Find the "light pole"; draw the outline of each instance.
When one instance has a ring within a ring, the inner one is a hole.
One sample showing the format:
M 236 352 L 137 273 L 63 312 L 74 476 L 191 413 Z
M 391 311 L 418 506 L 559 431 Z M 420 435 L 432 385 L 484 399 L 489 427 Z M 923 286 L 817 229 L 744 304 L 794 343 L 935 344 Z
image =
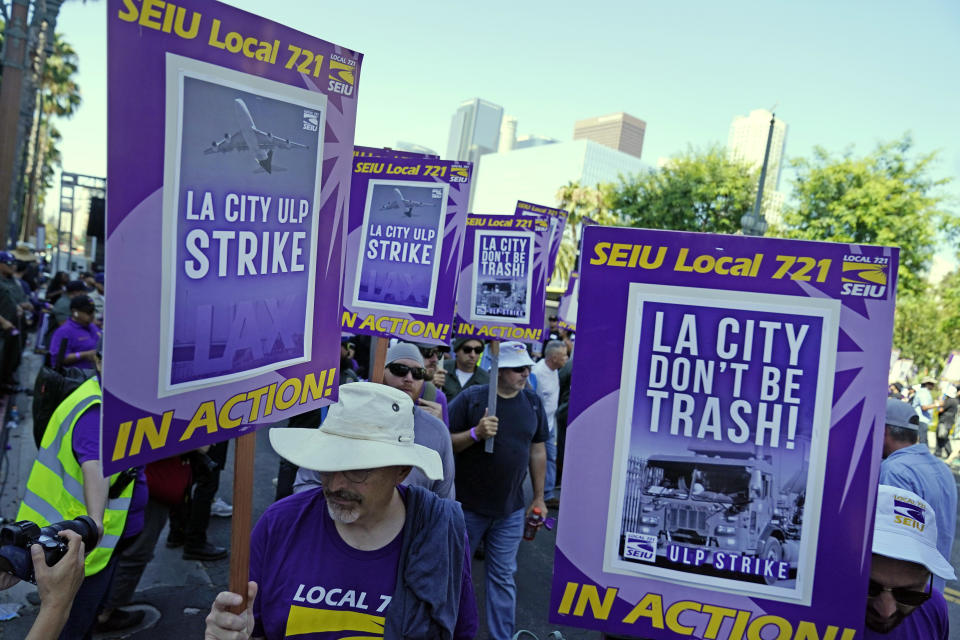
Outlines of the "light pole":
M 771 117 L 765 149 L 761 172 L 758 183 L 758 188 L 753 211 L 744 214 L 741 219 L 742 230 L 744 235 L 752 235 L 763 236 L 767 228 L 767 223 L 764 218 L 761 209 L 765 179 L 767 170 L 770 150 L 774 128 L 775 120 L 775 115 L 771 109 Z

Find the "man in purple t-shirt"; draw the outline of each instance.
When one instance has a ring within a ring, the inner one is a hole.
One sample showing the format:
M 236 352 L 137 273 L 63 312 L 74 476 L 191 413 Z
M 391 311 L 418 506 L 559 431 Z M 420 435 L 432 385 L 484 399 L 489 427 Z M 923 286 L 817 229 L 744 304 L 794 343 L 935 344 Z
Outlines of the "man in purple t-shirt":
M 868 592 L 865 640 L 949 640 L 949 622 L 946 603 L 943 597 L 932 585 L 933 574 L 949 581 L 956 578 L 953 568 L 937 549 L 937 525 L 934 511 L 919 495 L 890 485 L 879 485 L 872 551 L 873 555 Z
M 359 382 L 340 387 L 340 397 L 318 429 L 271 429 L 270 438 L 275 451 L 298 466 L 321 471 L 322 487 L 298 493 L 271 505 L 256 524 L 251 539 L 247 608 L 241 616 L 227 610 L 241 603 L 241 595 L 223 591 L 217 597 L 206 620 L 206 638 L 265 638 L 270 640 L 293 636 L 327 639 L 365 636 L 390 638 L 472 638 L 477 630 L 477 618 L 467 554 L 465 523 L 459 505 L 416 486 L 399 486 L 414 465 L 433 481 L 443 476 L 438 452 L 414 443 L 413 404 L 408 394 L 382 384 Z

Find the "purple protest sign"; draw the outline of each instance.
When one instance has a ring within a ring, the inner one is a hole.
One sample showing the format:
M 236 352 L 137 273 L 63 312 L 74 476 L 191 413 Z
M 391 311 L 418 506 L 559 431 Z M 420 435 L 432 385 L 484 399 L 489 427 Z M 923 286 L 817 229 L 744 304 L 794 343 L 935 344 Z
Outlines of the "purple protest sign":
M 395 157 L 363 157 L 358 155 L 354 160 L 344 278 L 342 328 L 347 331 L 435 344 L 449 344 L 456 286 L 463 245 L 472 168 L 470 163 Z
M 555 622 L 645 638 L 697 637 L 726 640 L 769 637 L 859 638 L 864 620 L 865 589 L 869 567 L 873 503 L 879 467 L 887 368 L 892 332 L 898 252 L 895 248 L 717 235 L 590 227 L 585 232 L 580 298 L 585 306 L 578 333 L 563 484 L 564 513 L 559 527 L 550 617 Z
M 515 340 L 538 343 L 542 340 L 546 286 L 546 263 L 550 225 L 546 218 L 536 216 L 520 217 L 470 215 L 467 220 L 463 257 L 457 289 L 456 336 L 474 337 L 484 340 Z
M 359 71 L 362 55 L 218 2 L 188 3 L 167 12 L 120 0 L 108 4 L 109 92 L 107 275 L 111 290 L 106 310 L 103 391 L 102 460 L 107 474 L 228 438 L 335 400 L 338 362 L 339 296 Z
M 401 158 L 438 159 L 439 156 L 431 154 L 425 154 L 409 151 L 396 150 L 388 148 L 383 148 L 360 146 L 358 145 L 354 147 L 354 156 L 365 158 L 376 157 Z
M 578 310 L 579 284 L 579 274 L 573 271 L 569 276 L 567 289 L 560 299 L 558 311 L 558 323 L 560 327 L 574 331 L 576 331 Z
M 515 211 L 516 216 L 538 216 L 543 217 L 550 221 L 550 231 L 548 241 L 548 252 L 547 283 L 552 278 L 568 215 L 568 211 L 522 201 L 518 201 Z

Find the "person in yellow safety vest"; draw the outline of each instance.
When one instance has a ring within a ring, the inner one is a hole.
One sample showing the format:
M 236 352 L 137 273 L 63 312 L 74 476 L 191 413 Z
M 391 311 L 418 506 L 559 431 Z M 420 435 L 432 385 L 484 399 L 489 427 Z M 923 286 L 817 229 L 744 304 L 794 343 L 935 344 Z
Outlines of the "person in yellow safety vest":
M 139 467 L 104 477 L 100 459 L 100 418 L 101 392 L 99 376 L 93 376 L 61 402 L 48 422 L 17 516 L 17 520 L 30 520 L 42 526 L 87 514 L 97 522 L 101 535 L 100 543 L 85 558 L 85 578 L 75 598 L 67 623 L 60 636 L 61 640 L 90 639 L 99 612 L 108 593 L 119 552 L 131 544 L 143 529 L 144 511 L 148 496 L 144 471 Z M 142 619 L 143 611 L 127 612 L 127 615 Z M 98 347 L 97 368 L 99 373 L 100 363 Z

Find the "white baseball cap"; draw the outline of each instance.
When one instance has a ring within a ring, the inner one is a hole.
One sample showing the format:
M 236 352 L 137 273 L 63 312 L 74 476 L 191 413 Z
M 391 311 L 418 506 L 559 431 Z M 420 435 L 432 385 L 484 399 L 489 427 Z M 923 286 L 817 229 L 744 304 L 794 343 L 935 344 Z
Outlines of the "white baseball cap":
M 498 367 L 507 368 L 526 366 L 532 366 L 534 363 L 527 352 L 526 347 L 523 343 L 515 341 L 510 341 L 501 343 L 498 359 Z
M 430 480 L 440 480 L 443 476 L 441 458 L 435 450 L 414 443 L 413 403 L 405 392 L 381 384 L 366 382 L 356 382 L 339 387 L 339 402 L 331 406 L 320 428 L 272 428 L 269 433 L 270 443 L 279 455 L 300 467 L 325 472 L 330 472 L 393 466 L 417 466 Z
M 915 493 L 889 485 L 879 485 L 872 552 L 876 554 L 923 565 L 934 574 L 947 580 L 952 580 L 956 578 L 953 568 L 937 549 L 937 527 L 935 513 L 928 503 Z

